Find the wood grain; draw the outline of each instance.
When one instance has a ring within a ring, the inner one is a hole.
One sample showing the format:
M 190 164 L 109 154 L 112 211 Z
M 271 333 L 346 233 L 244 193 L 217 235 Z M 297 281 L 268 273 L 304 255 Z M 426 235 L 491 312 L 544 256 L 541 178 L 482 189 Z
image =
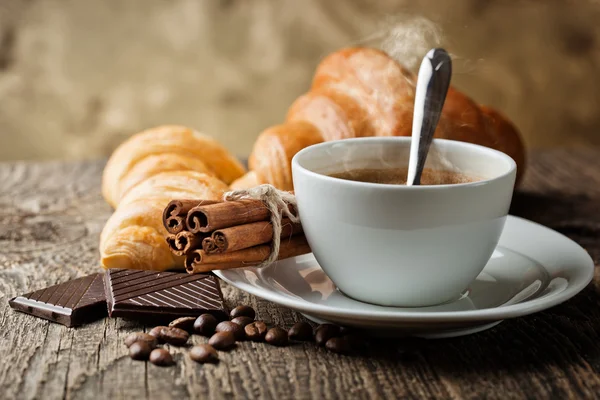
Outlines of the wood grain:
M 429 341 L 412 339 L 377 341 L 367 357 L 347 357 L 333 354 L 309 344 L 299 344 L 284 348 L 277 348 L 258 343 L 242 343 L 231 353 L 221 353 L 220 364 L 202 366 L 190 361 L 185 350 L 173 348 L 177 363 L 173 368 L 161 368 L 130 360 L 123 342 L 129 332 L 149 328 L 123 319 L 105 319 L 83 327 L 72 329 L 11 311 L 6 301 L 13 296 L 98 270 L 98 235 L 111 210 L 100 197 L 100 178 L 103 162 L 67 163 L 0 164 L 0 381 L 0 391 L 2 399 L 175 398 L 320 398 L 453 398 L 457 399 L 498 398 L 595 398 L 600 391 L 600 279 L 598 272 L 593 283 L 571 301 L 535 315 L 506 321 L 489 331 L 461 338 Z M 514 197 L 512 213 L 537 221 L 564 233 L 584 246 L 598 264 L 600 256 L 600 149 L 539 151 L 530 155 L 530 166 L 522 188 Z M 257 310 L 258 318 L 287 327 L 302 318 L 299 314 L 224 285 L 228 305 L 249 304 Z M 193 336 L 193 343 L 204 342 L 204 338 Z

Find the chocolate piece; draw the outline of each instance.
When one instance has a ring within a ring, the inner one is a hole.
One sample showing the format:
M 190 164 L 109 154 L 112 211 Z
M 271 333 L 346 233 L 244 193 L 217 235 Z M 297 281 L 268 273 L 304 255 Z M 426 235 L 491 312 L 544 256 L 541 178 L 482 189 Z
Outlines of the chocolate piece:
M 184 273 L 118 269 L 111 269 L 105 275 L 104 281 L 109 315 L 113 317 L 119 317 L 157 321 L 168 321 L 181 316 L 197 316 L 207 313 L 211 314 L 220 319 L 227 319 L 227 312 L 225 308 L 218 280 L 214 275 L 206 274 L 196 274 L 192 275 Z
M 9 301 L 10 306 L 15 310 L 39 317 L 71 327 L 84 324 L 105 317 L 107 312 L 104 289 L 101 274 L 96 273 L 20 296 L 14 298 Z

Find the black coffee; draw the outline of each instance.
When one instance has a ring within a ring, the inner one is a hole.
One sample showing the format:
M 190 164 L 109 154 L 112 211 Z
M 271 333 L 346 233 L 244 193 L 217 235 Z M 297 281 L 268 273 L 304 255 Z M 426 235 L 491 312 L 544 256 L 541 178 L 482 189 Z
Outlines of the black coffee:
M 386 184 L 390 184 L 405 185 L 407 178 L 407 168 L 370 168 L 368 169 L 355 169 L 339 173 L 331 174 L 331 177 L 362 182 Z M 456 184 L 474 182 L 481 179 L 457 172 L 425 168 L 421 176 L 421 185 L 429 185 Z

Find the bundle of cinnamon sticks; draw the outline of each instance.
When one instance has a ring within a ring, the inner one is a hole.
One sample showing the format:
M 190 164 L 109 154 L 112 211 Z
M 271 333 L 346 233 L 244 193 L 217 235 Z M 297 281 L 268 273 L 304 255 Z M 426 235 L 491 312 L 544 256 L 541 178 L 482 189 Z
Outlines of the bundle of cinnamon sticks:
M 202 273 L 214 270 L 258 265 L 270 256 L 273 237 L 273 227 L 271 223 L 271 213 L 261 200 L 248 200 L 226 201 L 172 200 L 166 207 L 163 214 L 163 223 L 169 234 L 166 239 L 173 254 L 185 258 L 185 268 L 190 273 Z M 299 223 L 294 223 L 283 217 L 278 258 L 282 259 L 308 253 L 311 251 Z

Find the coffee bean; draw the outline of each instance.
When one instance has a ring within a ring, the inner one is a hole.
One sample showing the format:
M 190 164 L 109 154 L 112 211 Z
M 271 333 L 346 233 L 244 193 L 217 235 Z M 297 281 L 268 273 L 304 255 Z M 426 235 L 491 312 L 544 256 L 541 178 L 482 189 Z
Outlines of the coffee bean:
M 181 329 L 187 331 L 188 333 L 192 333 L 194 324 L 195 320 L 196 322 L 196 317 L 182 317 L 174 320 L 170 323 L 169 322 L 169 327 L 173 327 Z
M 150 353 L 149 360 L 152 364 L 159 366 L 168 366 L 173 364 L 173 359 L 171 355 L 167 350 L 160 348 L 155 349 Z
M 158 341 L 156 337 L 152 335 L 142 332 L 137 332 L 129 334 L 125 340 L 125 345 L 128 347 L 137 342 L 144 342 L 148 344 L 152 349 L 156 347 L 158 343 Z
M 339 336 L 339 327 L 335 325 L 329 324 L 323 324 L 318 326 L 315 332 L 315 340 L 318 346 L 325 346 L 326 342 L 331 338 Z
M 256 315 L 255 311 L 252 307 L 244 305 L 242 305 L 235 307 L 230 313 L 230 317 L 233 318 L 244 316 L 254 319 Z
M 162 342 L 177 346 L 181 346 L 187 343 L 189 336 L 188 332 L 179 328 L 163 326 L 159 326 L 151 329 L 151 334 L 156 337 Z
M 193 327 L 195 333 L 208 337 L 214 334 L 216 327 L 218 323 L 217 319 L 211 314 L 201 314 L 196 320 Z
M 297 323 L 291 327 L 288 333 L 289 340 L 304 341 L 311 341 L 313 338 L 313 331 L 312 326 L 308 323 L 303 321 Z
M 215 332 L 232 332 L 234 335 L 236 340 L 242 340 L 245 338 L 245 334 L 244 330 L 241 326 L 236 323 L 229 321 L 224 321 L 219 323 L 216 327 Z
M 210 345 L 206 344 L 201 344 L 193 347 L 190 351 L 190 358 L 195 361 L 201 363 L 214 362 L 218 362 L 218 354 L 214 347 Z
M 269 330 L 266 334 L 265 339 L 266 342 L 272 345 L 279 346 L 284 346 L 288 344 L 288 332 L 283 329 L 279 327 L 274 327 Z
M 157 338 L 158 343 L 161 344 L 165 342 L 162 340 L 161 333 L 162 328 L 166 328 L 163 326 L 156 326 L 149 331 L 149 334 Z
M 245 326 L 244 330 L 247 338 L 252 341 L 257 342 L 263 341 L 266 335 L 267 331 L 267 326 L 264 322 L 260 321 L 257 321 Z
M 328 339 L 325 345 L 327 349 L 333 352 L 341 354 L 349 354 L 353 353 L 353 349 L 349 340 L 345 337 L 335 337 Z
M 252 318 L 244 316 L 240 316 L 232 319 L 231 322 L 235 323 L 239 325 L 243 328 L 254 321 Z
M 153 349 L 147 342 L 143 341 L 137 341 L 129 346 L 129 355 L 131 359 L 138 360 L 147 360 Z
M 233 332 L 229 331 L 216 332 L 209 340 L 208 344 L 219 350 L 225 350 L 229 349 L 234 346 L 236 341 Z

